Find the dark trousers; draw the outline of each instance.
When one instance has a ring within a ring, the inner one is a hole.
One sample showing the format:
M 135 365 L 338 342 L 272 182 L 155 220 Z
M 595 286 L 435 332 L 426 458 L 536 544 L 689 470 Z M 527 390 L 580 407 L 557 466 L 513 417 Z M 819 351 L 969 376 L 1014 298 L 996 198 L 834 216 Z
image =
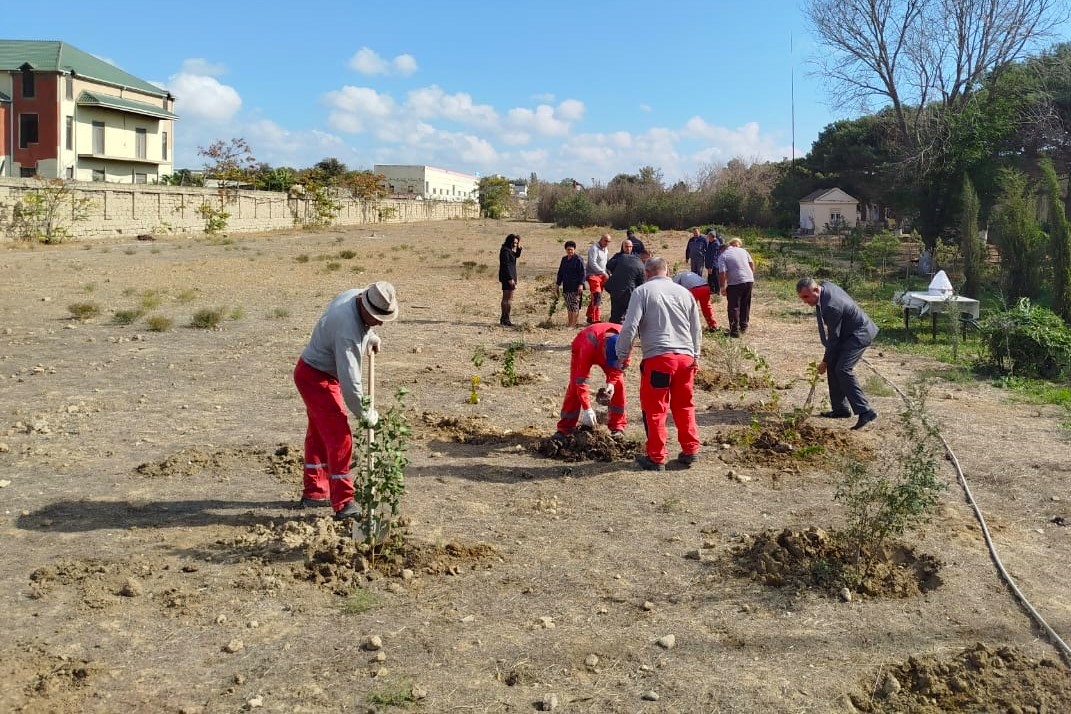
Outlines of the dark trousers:
M 611 304 L 611 309 L 609 322 L 618 324 L 622 323 L 630 301 L 631 296 L 631 292 L 622 292 L 620 293 L 614 293 L 610 294 Z
M 747 331 L 749 323 L 753 282 L 747 282 L 734 285 L 728 285 L 726 291 L 727 307 L 730 335 L 738 335 Z
M 827 363 L 827 379 L 832 412 L 844 414 L 850 411 L 857 415 L 861 415 L 871 410 L 861 387 L 853 371 L 868 346 L 849 346 L 841 349 L 831 363 Z

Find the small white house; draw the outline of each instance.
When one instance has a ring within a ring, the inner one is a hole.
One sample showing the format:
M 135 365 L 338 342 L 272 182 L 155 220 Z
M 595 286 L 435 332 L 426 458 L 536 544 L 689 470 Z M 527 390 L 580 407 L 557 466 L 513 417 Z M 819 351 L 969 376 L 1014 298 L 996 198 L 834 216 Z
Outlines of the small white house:
M 859 201 L 839 188 L 829 188 L 815 191 L 800 199 L 800 227 L 803 232 L 811 234 L 824 232 L 827 227 L 838 226 L 853 227 L 859 222 Z
M 476 176 L 429 166 L 417 165 L 374 165 L 373 172 L 384 177 L 385 187 L 391 195 L 398 196 L 420 197 L 426 200 L 458 202 L 469 199 L 476 200 L 479 196 L 478 187 L 479 181 Z

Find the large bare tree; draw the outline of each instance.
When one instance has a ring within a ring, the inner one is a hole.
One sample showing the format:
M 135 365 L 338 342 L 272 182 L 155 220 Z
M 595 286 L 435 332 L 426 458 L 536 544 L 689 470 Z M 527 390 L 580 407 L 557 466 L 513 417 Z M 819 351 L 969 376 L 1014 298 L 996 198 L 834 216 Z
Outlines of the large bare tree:
M 930 118 L 924 108 L 936 104 L 944 109 L 957 110 L 984 79 L 1022 57 L 1067 18 L 1067 0 L 808 0 L 804 8 L 819 43 L 826 50 L 817 61 L 833 92 L 832 103 L 841 106 L 865 106 L 870 102 L 891 106 L 907 147 L 917 147 L 926 142 L 924 124 Z

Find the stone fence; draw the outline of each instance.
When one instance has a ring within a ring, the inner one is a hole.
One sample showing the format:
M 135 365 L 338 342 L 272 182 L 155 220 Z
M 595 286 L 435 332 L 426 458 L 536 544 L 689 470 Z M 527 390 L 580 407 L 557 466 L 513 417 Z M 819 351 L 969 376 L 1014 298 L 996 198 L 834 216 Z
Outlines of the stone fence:
M 227 212 L 225 234 L 286 229 L 317 222 L 317 203 L 312 197 L 290 195 L 279 192 L 240 190 L 223 197 L 217 189 L 204 188 L 81 182 L 68 181 L 69 197 L 60 201 L 57 211 L 57 224 L 66 229 L 71 238 L 103 238 L 151 233 L 155 235 L 204 233 L 206 218 L 199 210 L 203 206 Z M 475 218 L 479 216 L 479 204 L 407 199 L 388 199 L 364 201 L 340 196 L 332 199 L 342 206 L 330 221 L 331 225 L 357 225 Z M 18 239 L 20 231 L 16 225 L 17 207 L 32 191 L 42 192 L 43 182 L 33 179 L 0 178 L 0 240 Z M 74 202 L 84 199 L 86 217 L 82 220 L 71 220 Z

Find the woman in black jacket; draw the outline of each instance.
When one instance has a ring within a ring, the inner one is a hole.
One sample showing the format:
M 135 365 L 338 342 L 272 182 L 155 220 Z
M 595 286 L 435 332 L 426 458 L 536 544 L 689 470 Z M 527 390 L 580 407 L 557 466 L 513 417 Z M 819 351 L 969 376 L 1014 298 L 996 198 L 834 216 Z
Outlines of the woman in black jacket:
M 510 233 L 505 239 L 500 250 L 499 280 L 502 286 L 501 315 L 500 324 L 512 328 L 513 324 L 510 320 L 511 304 L 517 281 L 517 260 L 523 250 L 520 245 L 521 237 Z

